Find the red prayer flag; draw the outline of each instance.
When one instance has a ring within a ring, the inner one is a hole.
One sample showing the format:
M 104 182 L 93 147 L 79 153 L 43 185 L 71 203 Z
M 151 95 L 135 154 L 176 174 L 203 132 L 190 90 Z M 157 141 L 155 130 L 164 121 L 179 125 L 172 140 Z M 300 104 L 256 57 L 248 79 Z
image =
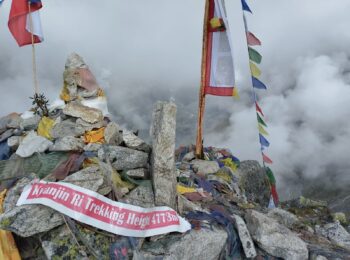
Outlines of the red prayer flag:
M 256 101 L 255 103 L 256 107 L 256 111 L 258 111 L 263 117 L 264 115 L 260 107 Z
M 271 159 L 263 153 L 262 152 L 263 161 L 266 163 L 272 164 L 273 163 Z
M 246 34 L 248 45 L 252 46 L 257 45 L 261 45 L 261 41 L 252 33 L 248 31 Z
M 273 199 L 276 206 L 278 205 L 279 201 L 278 193 L 277 192 L 276 187 L 275 185 L 271 185 L 271 194 Z
M 39 11 L 42 7 L 41 1 L 33 2 L 30 7 L 31 15 L 29 11 L 28 0 L 13 0 L 12 3 L 9 17 L 8 26 L 10 31 L 17 42 L 19 46 L 27 45 L 32 43 L 32 35 L 30 31 L 32 31 L 34 38 L 34 43 L 39 43 L 43 41 Z M 29 15 L 32 16 L 30 20 Z M 30 25 L 30 21 L 32 24 Z

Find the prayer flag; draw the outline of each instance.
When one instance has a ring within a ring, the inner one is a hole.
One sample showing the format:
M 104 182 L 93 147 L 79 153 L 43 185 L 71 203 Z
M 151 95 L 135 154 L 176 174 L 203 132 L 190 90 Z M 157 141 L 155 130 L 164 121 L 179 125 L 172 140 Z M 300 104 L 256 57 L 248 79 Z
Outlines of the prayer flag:
M 264 83 L 260 81 L 260 80 L 253 76 L 252 79 L 252 83 L 254 88 L 261 89 L 267 89 L 267 88 Z
M 19 46 L 27 45 L 32 43 L 32 33 L 33 35 L 33 43 L 39 43 L 43 41 L 43 35 L 42 31 L 39 11 L 42 7 L 41 1 L 37 0 L 29 0 L 31 1 L 23 0 L 13 0 L 12 3 L 9 17 L 8 26 L 10 31 L 17 42 Z M 29 9 L 29 2 L 30 4 L 30 12 Z
M 266 127 L 267 127 L 267 126 L 263 119 L 260 117 L 258 113 L 257 114 L 257 118 L 259 123 Z
M 255 103 L 256 107 L 256 111 L 258 111 L 263 117 L 264 115 L 261 108 L 260 107 L 256 101 Z
M 263 160 L 265 163 L 272 164 L 273 163 L 271 159 L 263 153 L 262 154 Z
M 258 52 L 254 49 L 250 47 L 248 47 L 249 57 L 249 59 L 257 63 L 258 64 L 260 64 L 262 59 L 262 57 L 259 52 Z
M 238 97 L 237 89 L 235 89 L 235 82 L 234 65 L 232 49 L 232 45 L 230 37 L 229 25 L 228 24 L 223 0 L 209 0 L 209 10 L 206 19 L 207 23 L 204 37 L 205 39 L 204 44 L 205 57 L 203 57 L 204 65 L 202 72 L 204 79 L 204 92 L 205 94 L 221 96 L 233 96 Z
M 265 170 L 268 177 L 269 181 L 271 185 L 275 185 L 276 183 L 276 181 L 274 175 L 272 171 L 269 167 L 265 167 Z
M 246 11 L 250 12 L 251 14 L 252 12 L 245 0 L 241 0 L 243 10 Z
M 260 144 L 264 147 L 269 147 L 270 143 L 268 141 L 263 135 L 259 133 L 259 138 Z
M 276 187 L 275 185 L 271 185 L 271 194 L 273 198 L 275 205 L 278 205 L 279 201 L 278 193 L 277 192 Z
M 255 63 L 251 62 L 250 63 L 250 67 L 251 73 L 253 77 L 257 78 L 261 75 L 261 71 L 260 70 Z
M 248 45 L 252 46 L 257 45 L 261 45 L 261 41 L 252 33 L 248 31 L 246 34 L 247 40 Z
M 269 135 L 267 131 L 260 125 L 262 124 L 258 124 L 259 132 L 261 134 L 266 136 Z

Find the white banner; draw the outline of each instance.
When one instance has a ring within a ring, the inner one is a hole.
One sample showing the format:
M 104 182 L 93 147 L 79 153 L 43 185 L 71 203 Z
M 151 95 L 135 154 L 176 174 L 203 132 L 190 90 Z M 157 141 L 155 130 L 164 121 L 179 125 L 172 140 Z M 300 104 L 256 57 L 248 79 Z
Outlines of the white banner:
M 176 211 L 168 207 L 164 207 L 144 208 L 114 201 L 111 200 L 95 192 L 72 184 L 60 182 L 36 182 L 26 186 L 17 203 L 17 206 L 28 204 L 41 204 L 54 209 L 78 221 L 118 235 L 137 237 L 146 237 L 173 232 L 185 232 L 191 229 L 190 223 L 178 215 Z

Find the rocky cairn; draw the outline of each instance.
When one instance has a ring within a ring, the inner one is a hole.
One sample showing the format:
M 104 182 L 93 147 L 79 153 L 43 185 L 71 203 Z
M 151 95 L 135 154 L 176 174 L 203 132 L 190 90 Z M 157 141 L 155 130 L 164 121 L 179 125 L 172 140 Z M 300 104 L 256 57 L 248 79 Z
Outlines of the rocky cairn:
M 239 161 L 229 150 L 210 147 L 204 149 L 205 160 L 195 159 L 193 146 L 184 146 L 175 150 L 176 106 L 173 102 L 157 102 L 154 107 L 150 132 L 150 145 L 135 134 L 110 120 L 105 96 L 83 59 L 78 54 L 71 54 L 67 60 L 64 72 L 64 85 L 60 99 L 47 108 L 47 114 L 26 112 L 20 115 L 14 113 L 0 119 L 0 169 L 1 191 L 7 190 L 2 206 L 3 212 L 0 216 L 0 228 L 12 232 L 22 259 L 185 259 L 296 259 L 350 259 L 350 246 L 349 221 L 343 213 L 332 214 L 324 202 L 300 198 L 283 203 L 277 208 L 268 208 L 270 198 L 269 183 L 263 168 L 255 161 Z M 43 180 L 67 182 L 99 193 L 113 200 L 143 207 L 168 206 L 176 210 L 192 224 L 192 229 L 184 234 L 173 233 L 145 238 L 138 238 L 119 236 L 73 220 L 61 213 L 43 205 L 31 205 L 15 206 L 25 185 L 38 178 Z

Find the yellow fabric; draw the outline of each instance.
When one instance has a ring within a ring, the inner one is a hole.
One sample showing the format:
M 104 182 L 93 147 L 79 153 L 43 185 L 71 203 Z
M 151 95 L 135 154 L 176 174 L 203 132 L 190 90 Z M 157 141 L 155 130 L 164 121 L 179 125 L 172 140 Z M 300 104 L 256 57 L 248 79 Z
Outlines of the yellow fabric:
M 188 187 L 178 184 L 177 185 L 177 193 L 182 194 L 180 195 L 187 193 L 196 192 L 196 189 L 194 188 Z
M 236 87 L 234 87 L 232 94 L 232 96 L 236 98 L 236 99 L 240 99 L 240 97 L 238 93 L 238 91 Z
M 97 130 L 95 130 L 87 131 L 84 135 L 85 144 L 86 143 L 103 143 L 105 142 L 104 137 L 105 126 Z
M 13 260 L 21 260 L 21 258 L 18 250 L 11 232 L 3 230 L 0 230 L 0 259 Z M 7 190 L 6 189 L 0 193 L 0 213 L 3 213 L 3 204 L 6 194 Z
M 263 135 L 269 135 L 267 131 L 260 125 L 262 124 L 258 124 L 259 126 L 258 125 L 259 131 L 259 133 Z
M 237 167 L 237 166 L 233 161 L 231 158 L 225 158 L 227 159 L 223 159 L 222 161 L 224 164 L 226 166 L 232 169 L 232 171 L 236 171 Z
M 215 175 L 229 183 L 232 181 L 232 176 L 226 172 L 222 171 L 219 170 Z
M 49 118 L 44 116 L 41 120 L 38 125 L 37 131 L 38 135 L 42 136 L 48 139 L 52 139 L 52 137 L 50 133 L 52 128 L 53 128 L 55 121 Z
M 86 158 L 83 163 L 83 166 L 82 166 L 84 169 L 93 165 L 98 165 L 99 163 L 99 162 L 98 158 L 94 157 L 90 158 Z
M 255 63 L 251 62 L 250 63 L 250 68 L 252 76 L 255 76 L 253 77 L 257 78 L 261 75 L 261 71 L 260 70 Z
M 222 24 L 220 19 L 215 17 L 211 19 L 210 22 L 211 28 L 215 29 L 218 28 L 222 27 Z
M 104 97 L 105 95 L 104 91 L 100 88 L 99 87 L 98 94 L 99 97 Z
M 67 102 L 70 101 L 71 98 L 70 97 L 68 90 L 65 85 L 64 85 L 61 92 L 60 97 L 63 101 Z
M 111 177 L 111 179 L 113 183 L 114 186 L 118 188 L 128 188 L 129 190 L 134 188 L 135 186 L 135 185 L 129 182 L 125 181 L 122 180 L 119 174 L 116 170 L 113 170 Z

